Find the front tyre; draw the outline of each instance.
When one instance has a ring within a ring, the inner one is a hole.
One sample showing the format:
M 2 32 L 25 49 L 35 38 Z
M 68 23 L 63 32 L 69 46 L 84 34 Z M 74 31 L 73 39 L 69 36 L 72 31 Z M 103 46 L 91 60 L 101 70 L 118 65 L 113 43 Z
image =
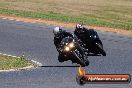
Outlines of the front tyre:
M 78 60 L 76 60 L 78 64 L 79 63 L 82 67 L 84 67 L 89 65 L 89 62 L 86 57 L 85 57 L 81 54 L 80 53 L 78 50 L 75 50 L 73 53 L 73 55 L 77 58 L 74 58 Z

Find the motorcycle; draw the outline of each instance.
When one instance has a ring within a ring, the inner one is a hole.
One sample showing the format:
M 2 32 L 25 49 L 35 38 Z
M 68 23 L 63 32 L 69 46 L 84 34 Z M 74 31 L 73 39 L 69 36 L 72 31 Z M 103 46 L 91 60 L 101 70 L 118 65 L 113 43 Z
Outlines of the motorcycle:
M 92 29 L 89 29 L 86 34 L 87 35 L 83 35 L 82 39 L 83 38 L 82 40 L 86 40 L 81 42 L 84 42 L 81 44 L 87 51 L 87 53 L 93 53 L 94 55 L 103 54 L 101 55 L 106 56 L 106 53 L 104 49 L 103 50 L 103 45 L 97 33 L 97 32 Z M 80 36 L 81 36 L 81 35 L 80 34 Z M 85 37 L 84 38 L 84 36 L 85 36 Z
M 61 55 L 62 55 L 66 58 L 70 58 L 71 61 L 79 64 L 84 67 L 84 66 L 88 66 L 89 64 L 89 60 L 88 62 L 87 56 L 84 52 L 82 48 L 77 41 L 73 38 L 69 36 L 64 38 L 63 38 L 61 42 Z M 62 58 L 60 59 L 65 59 L 63 58 Z

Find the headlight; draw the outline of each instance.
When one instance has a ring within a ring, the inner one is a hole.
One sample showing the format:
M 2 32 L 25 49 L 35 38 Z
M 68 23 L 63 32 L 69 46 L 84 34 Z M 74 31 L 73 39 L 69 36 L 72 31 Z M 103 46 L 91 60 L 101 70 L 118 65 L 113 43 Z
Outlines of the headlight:
M 68 51 L 71 49 L 69 47 L 65 47 L 65 50 Z
M 94 38 L 98 37 L 96 36 L 95 34 Z
M 74 47 L 74 43 L 71 43 L 70 42 L 69 47 L 73 48 L 71 47 Z

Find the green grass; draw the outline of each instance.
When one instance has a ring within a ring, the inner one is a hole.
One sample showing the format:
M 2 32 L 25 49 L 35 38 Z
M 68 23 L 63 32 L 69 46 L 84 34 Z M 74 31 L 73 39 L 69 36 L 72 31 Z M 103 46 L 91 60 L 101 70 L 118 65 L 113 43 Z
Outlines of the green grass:
M 1 0 L 0 7 L 0 14 L 6 14 L 16 16 L 24 17 L 37 18 L 53 20 L 57 20 L 67 22 L 82 23 L 95 26 L 102 26 L 116 28 L 124 29 L 128 30 L 132 30 L 132 0 Z
M 50 12 L 44 13 L 45 12 L 40 12 L 24 11 L 13 10 L 7 9 L 0 9 L 0 14 L 6 14 L 16 16 L 23 17 L 38 18 L 44 19 L 55 20 L 63 21 L 68 22 L 73 22 L 84 23 L 90 25 L 103 26 L 117 28 L 123 29 L 130 30 L 132 29 L 132 25 L 129 23 L 123 22 L 119 22 L 116 20 L 111 21 L 105 20 L 104 20 L 97 18 L 90 16 L 92 17 L 85 17 L 73 16 L 69 16 L 62 14 Z
M 17 58 L 6 56 L 0 55 L 0 70 L 5 70 L 12 69 L 16 69 L 28 66 L 32 65 L 32 63 L 23 58 Z

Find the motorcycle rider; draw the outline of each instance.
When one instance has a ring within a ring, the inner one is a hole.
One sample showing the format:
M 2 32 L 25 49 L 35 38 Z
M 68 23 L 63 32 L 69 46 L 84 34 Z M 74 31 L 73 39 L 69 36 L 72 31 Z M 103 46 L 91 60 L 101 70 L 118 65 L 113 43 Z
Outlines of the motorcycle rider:
M 78 37 L 80 38 L 80 34 L 84 34 L 88 29 L 84 27 L 80 24 L 77 24 L 75 28 L 74 34 Z
M 77 39 L 80 39 L 83 43 L 87 43 L 88 42 L 87 38 L 88 36 L 87 31 L 90 30 L 84 27 L 80 24 L 77 24 L 75 28 L 74 34 L 79 38 Z
M 99 41 L 101 41 L 96 31 L 92 29 L 87 28 L 82 26 L 82 24 L 77 24 L 75 28 L 74 34 L 79 38 L 77 39 L 80 39 L 81 40 L 83 44 L 87 44 L 88 47 L 92 47 L 91 46 L 90 42 L 91 44 L 91 36 L 92 38 L 91 34 L 94 33 L 97 35 L 95 37 L 99 39 Z M 100 42 L 101 44 L 103 43 L 101 42 Z M 91 48 L 89 48 L 89 49 L 90 49 Z
M 74 36 L 70 33 L 65 31 L 66 30 L 61 30 L 63 29 L 59 27 L 55 27 L 53 30 L 54 36 L 54 43 L 58 52 L 59 52 L 58 58 L 59 62 L 64 62 L 62 61 L 66 58 L 65 57 L 62 53 L 60 45 L 62 39 L 69 36 L 73 37 Z

